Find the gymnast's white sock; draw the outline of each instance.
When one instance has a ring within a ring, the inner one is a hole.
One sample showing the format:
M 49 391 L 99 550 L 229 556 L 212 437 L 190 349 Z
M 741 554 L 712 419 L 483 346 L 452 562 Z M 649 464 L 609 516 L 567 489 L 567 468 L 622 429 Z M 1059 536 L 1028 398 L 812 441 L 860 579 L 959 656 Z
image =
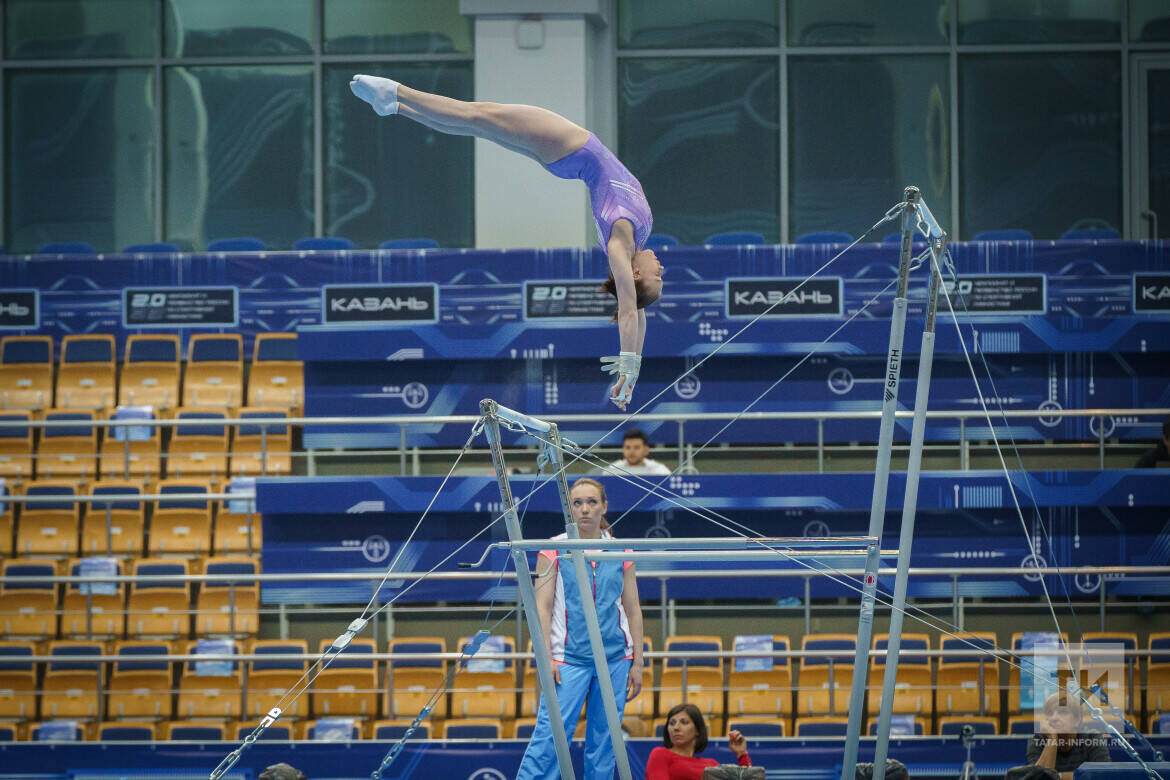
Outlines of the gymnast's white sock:
M 389 79 L 374 76 L 358 74 L 354 76 L 350 83 L 350 88 L 356 96 L 370 104 L 378 115 L 384 116 L 397 113 L 399 106 L 397 98 L 397 93 L 399 82 Z

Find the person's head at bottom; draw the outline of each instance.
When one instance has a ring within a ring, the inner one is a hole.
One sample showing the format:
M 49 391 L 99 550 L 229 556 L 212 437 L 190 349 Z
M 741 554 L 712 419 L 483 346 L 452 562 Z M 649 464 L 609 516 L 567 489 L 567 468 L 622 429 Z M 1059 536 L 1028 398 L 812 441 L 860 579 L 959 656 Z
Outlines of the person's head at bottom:
M 892 758 L 887 758 L 884 776 L 884 780 L 909 780 L 908 768 L 901 762 Z M 874 764 L 870 762 L 856 763 L 855 774 L 855 780 L 883 780 L 874 776 Z
M 708 744 L 708 730 L 701 712 L 694 704 L 685 703 L 676 705 L 668 712 L 663 733 L 663 746 L 683 755 L 694 755 L 702 752 Z
M 306 776 L 297 769 L 286 763 L 281 762 L 268 767 L 258 776 L 258 780 L 307 780 Z

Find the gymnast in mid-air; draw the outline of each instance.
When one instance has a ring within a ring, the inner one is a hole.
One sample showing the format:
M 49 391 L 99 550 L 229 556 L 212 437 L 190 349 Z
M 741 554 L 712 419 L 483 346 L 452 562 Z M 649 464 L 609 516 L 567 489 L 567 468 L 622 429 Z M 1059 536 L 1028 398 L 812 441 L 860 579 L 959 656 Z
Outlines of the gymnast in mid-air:
M 618 407 L 625 411 L 638 377 L 646 326 L 645 308 L 661 296 L 663 267 L 652 250 L 643 248 L 652 229 L 652 214 L 639 182 L 592 133 L 550 110 L 528 105 L 462 101 L 416 90 L 389 79 L 366 75 L 354 75 L 349 88 L 382 116 L 398 113 L 441 133 L 480 137 L 534 159 L 554 175 L 566 179 L 580 178 L 587 184 L 599 242 L 608 257 L 610 273 L 602 288 L 617 298 L 616 320 L 620 338 L 620 355 L 601 358 L 603 371 L 617 376 L 608 396 Z

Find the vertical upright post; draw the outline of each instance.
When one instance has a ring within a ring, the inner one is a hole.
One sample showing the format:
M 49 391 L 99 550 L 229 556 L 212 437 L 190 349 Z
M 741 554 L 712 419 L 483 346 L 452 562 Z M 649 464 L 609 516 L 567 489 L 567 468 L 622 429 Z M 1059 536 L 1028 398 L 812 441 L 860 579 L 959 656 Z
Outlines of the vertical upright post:
M 873 608 L 876 589 L 876 576 L 886 502 L 891 451 L 901 369 L 907 304 L 907 290 L 917 206 L 920 195 L 918 188 L 911 186 L 905 189 L 905 208 L 902 215 L 902 237 L 897 286 L 891 318 L 890 341 L 884 378 L 882 411 L 868 536 L 878 539 L 867 555 L 865 580 L 863 585 L 853 685 L 842 768 L 842 780 L 853 780 L 861 731 L 861 717 L 868 671 L 868 654 L 872 631 Z
M 590 584 L 588 568 L 591 564 L 585 561 L 585 550 L 571 550 L 570 554 L 578 590 L 580 594 L 600 691 L 619 778 L 623 780 L 633 780 L 625 744 L 620 725 L 621 721 L 609 672 L 609 666 L 602 640 L 594 600 L 588 596 L 592 591 Z M 572 516 L 570 494 L 561 453 L 561 442 L 557 426 L 551 423 L 544 449 L 556 477 L 562 503 L 568 539 L 578 539 L 579 535 L 576 523 Z
M 908 572 L 914 534 L 916 510 L 935 338 L 935 323 L 941 275 L 938 267 L 932 264 L 925 327 L 922 335 L 913 424 L 901 523 L 898 558 L 880 704 L 874 762 L 875 767 L 884 767 L 888 753 L 889 733 L 899 660 L 900 644 L 908 580 Z
M 575 780 L 569 749 L 552 672 L 552 663 L 548 648 L 542 639 L 545 635 L 536 603 L 531 571 L 525 553 L 521 550 L 512 549 L 512 555 L 517 575 L 517 583 L 530 633 L 533 638 L 533 648 L 541 690 L 548 711 L 550 726 L 562 779 Z M 497 405 L 488 398 L 480 402 L 480 409 L 485 419 L 485 432 L 490 448 L 504 510 L 505 525 L 511 541 L 519 541 L 522 536 L 504 461 L 498 421 L 495 416 Z

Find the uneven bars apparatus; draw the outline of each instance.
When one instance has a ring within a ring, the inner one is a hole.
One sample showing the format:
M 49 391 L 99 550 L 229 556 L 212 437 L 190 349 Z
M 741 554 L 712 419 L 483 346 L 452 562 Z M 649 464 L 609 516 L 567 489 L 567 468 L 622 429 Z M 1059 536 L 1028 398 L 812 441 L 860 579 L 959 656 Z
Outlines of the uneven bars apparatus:
M 883 521 L 886 517 L 886 494 L 889 482 L 889 461 L 894 442 L 894 421 L 904 353 L 902 345 L 906 332 L 907 289 L 909 285 L 911 250 L 914 246 L 914 235 L 920 221 L 930 226 L 931 254 L 945 247 L 945 235 L 935 222 L 917 187 L 906 187 L 902 213 L 902 243 L 897 272 L 897 289 L 889 325 L 889 350 L 886 357 L 886 380 L 882 387 L 881 427 L 878 434 L 878 460 L 874 468 L 874 495 L 869 507 L 869 536 L 881 540 Z M 861 593 L 861 617 L 858 628 L 858 645 L 853 662 L 853 689 L 849 704 L 849 720 L 845 735 L 845 754 L 841 761 L 841 780 L 853 780 L 858 758 L 858 745 L 861 738 L 861 721 L 852 715 L 865 707 L 865 691 L 869 670 L 869 644 L 873 636 L 874 602 L 878 584 L 878 545 L 870 549 Z M 886 765 L 890 718 L 900 642 L 896 642 L 893 621 L 890 626 L 886 658 L 886 679 L 891 693 L 882 692 L 882 711 L 886 717 L 879 717 L 874 767 Z M 918 472 L 922 462 L 922 435 L 916 440 L 911 436 L 906 492 L 911 523 L 911 535 L 917 498 Z M 930 363 L 935 351 L 925 352 L 926 337 L 923 332 L 923 351 L 918 362 L 918 395 L 923 409 L 915 408 L 914 430 L 919 433 L 925 422 L 925 397 L 929 391 Z M 897 572 L 909 572 L 910 551 L 908 545 L 897 552 Z M 906 603 L 906 588 L 903 581 L 901 601 L 895 587 L 892 614 L 900 618 Z M 931 284 L 931 299 L 937 298 L 938 286 Z M 931 331 L 931 348 L 934 343 L 934 335 Z
M 502 499 L 511 552 L 517 571 L 517 583 L 533 643 L 533 649 L 562 778 L 575 780 L 568 744 L 552 678 L 552 662 L 543 639 L 544 631 L 537 608 L 526 550 L 548 549 L 548 540 L 524 540 L 521 534 L 500 441 L 500 421 L 542 432 L 542 452 L 555 470 L 565 517 L 567 539 L 556 543 L 557 548 L 568 550 L 580 592 L 589 593 L 586 561 L 612 559 L 693 560 L 696 556 L 706 560 L 752 559 L 764 555 L 775 561 L 780 548 L 803 548 L 796 556 L 818 558 L 864 553 L 867 558 L 867 580 L 876 580 L 876 568 L 879 557 L 879 540 L 869 537 L 767 538 L 730 537 L 706 539 L 581 540 L 570 509 L 569 490 L 561 457 L 561 442 L 557 426 L 501 406 L 487 398 L 480 405 Z M 608 672 L 594 603 L 588 598 L 582 600 L 590 641 L 619 777 L 623 780 L 632 779 L 614 694 Z M 854 697 L 864 694 L 864 677 L 854 676 Z M 850 709 L 849 722 L 860 729 L 861 708 Z M 643 548 L 637 552 L 623 552 L 631 547 Z M 828 552 L 815 552 L 819 548 L 828 548 Z
M 851 544 L 865 549 L 866 561 L 859 615 L 859 624 L 841 780 L 854 780 L 861 729 L 879 562 L 901 368 L 914 234 L 921 225 L 927 236 L 932 257 L 928 307 L 919 360 L 919 372 L 896 577 L 875 751 L 875 766 L 884 766 L 888 743 L 913 530 L 933 354 L 935 319 L 940 282 L 939 270 L 947 238 L 915 186 L 905 188 L 900 255 L 887 358 L 873 497 L 867 536 L 819 540 L 842 547 Z M 486 398 L 480 406 L 501 492 L 519 588 L 531 636 L 543 637 L 525 550 L 534 546 L 522 540 L 504 461 L 499 429 L 499 421 L 548 434 L 542 441 L 542 451 L 556 469 L 569 541 L 579 538 L 570 510 L 569 493 L 560 453 L 561 444 L 557 425 L 505 408 Z M 624 780 L 631 778 L 606 664 L 593 602 L 582 600 L 619 775 Z M 563 778 L 575 780 L 551 675 L 551 660 L 542 641 L 532 641 L 557 752 Z M 642 559 L 673 560 L 696 557 L 679 553 L 679 541 L 697 543 L 701 540 L 621 540 L 622 547 L 637 546 L 653 552 L 632 553 Z M 622 553 L 587 553 L 579 542 L 570 552 L 580 592 L 587 592 L 586 560 L 618 556 Z M 760 550 L 724 549 L 709 559 L 751 559 Z M 768 556 L 778 553 L 762 540 L 738 540 L 746 546 L 764 547 Z M 588 540 L 589 549 L 613 548 L 602 540 Z M 817 539 L 802 539 L 802 545 L 818 547 Z M 814 559 L 830 555 L 805 554 Z

